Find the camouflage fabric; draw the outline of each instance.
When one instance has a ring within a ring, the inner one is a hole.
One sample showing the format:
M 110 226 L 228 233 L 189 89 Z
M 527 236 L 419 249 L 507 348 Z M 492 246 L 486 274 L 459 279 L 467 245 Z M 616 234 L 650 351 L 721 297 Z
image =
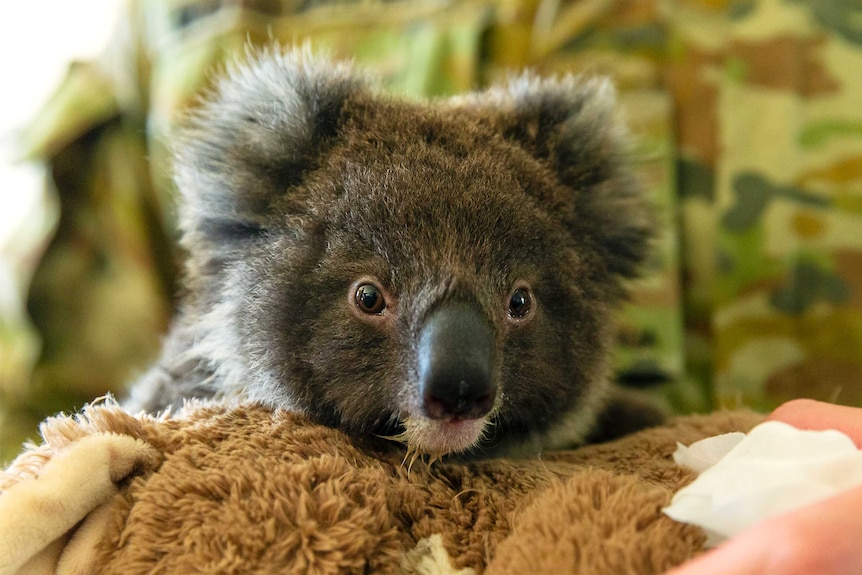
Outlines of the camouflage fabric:
M 646 277 L 633 285 L 633 300 L 623 311 L 617 362 L 620 378 L 634 385 L 659 384 L 654 390 L 671 408 L 683 412 L 741 405 L 765 409 L 791 397 L 808 396 L 862 406 L 862 73 L 862 10 L 850 0 L 801 1 L 659 0 L 473 0 L 463 1 L 142 0 L 131 4 L 102 60 L 76 66 L 23 140 L 26 155 L 49 164 L 60 207 L 60 218 L 27 294 L 33 329 L 26 332 L 19 313 L 0 318 L 0 352 L 6 364 L 0 374 L 0 460 L 13 456 L 22 435 L 34 435 L 36 421 L 57 409 L 69 409 L 108 390 L 117 390 L 152 358 L 172 312 L 179 257 L 173 250 L 173 197 L 167 153 L 172 127 L 221 63 L 255 44 L 311 42 L 312 47 L 376 68 L 389 90 L 415 95 L 445 95 L 480 87 L 526 65 L 545 73 L 607 73 L 615 78 L 636 139 L 641 172 L 655 200 L 662 233 Z M 38 362 L 30 370 L 34 332 L 42 341 Z
M 678 2 L 669 7 L 672 34 L 666 71 L 677 106 L 679 182 L 685 277 L 686 311 L 691 372 L 700 372 L 716 405 L 747 405 L 765 409 L 795 397 L 810 397 L 856 405 L 862 404 L 862 123 L 862 6 L 840 0 L 816 2 L 774 1 L 730 3 L 717 18 L 716 8 L 694 2 Z

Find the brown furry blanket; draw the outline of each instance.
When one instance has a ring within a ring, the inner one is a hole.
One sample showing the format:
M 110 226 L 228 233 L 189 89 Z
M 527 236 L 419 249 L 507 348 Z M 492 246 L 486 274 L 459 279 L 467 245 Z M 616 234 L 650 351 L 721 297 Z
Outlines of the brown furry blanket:
M 42 424 L 43 445 L 29 447 L 0 477 L 0 575 L 20 573 L 403 573 L 410 574 L 661 573 L 699 552 L 705 538 L 698 528 L 677 523 L 660 513 L 675 491 L 692 479 L 691 473 L 675 465 L 670 457 L 676 445 L 734 430 L 746 431 L 762 418 L 750 412 L 727 412 L 679 418 L 664 427 L 647 430 L 611 443 L 546 454 L 540 459 L 406 465 L 400 455 L 361 448 L 340 432 L 312 424 L 298 415 L 251 406 L 232 407 L 194 406 L 172 419 L 128 415 L 114 405 L 89 406 L 77 417 L 55 417 Z

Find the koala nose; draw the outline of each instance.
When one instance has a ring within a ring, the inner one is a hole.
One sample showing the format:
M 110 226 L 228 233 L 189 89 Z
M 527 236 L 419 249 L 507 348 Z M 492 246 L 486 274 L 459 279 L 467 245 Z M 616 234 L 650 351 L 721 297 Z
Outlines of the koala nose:
M 421 331 L 418 348 L 418 370 L 420 388 L 425 414 L 432 419 L 452 419 L 461 420 L 476 419 L 488 413 L 493 406 L 496 394 L 496 384 L 493 377 L 494 337 L 492 326 L 478 305 L 465 302 L 454 302 L 445 304 L 430 315 Z

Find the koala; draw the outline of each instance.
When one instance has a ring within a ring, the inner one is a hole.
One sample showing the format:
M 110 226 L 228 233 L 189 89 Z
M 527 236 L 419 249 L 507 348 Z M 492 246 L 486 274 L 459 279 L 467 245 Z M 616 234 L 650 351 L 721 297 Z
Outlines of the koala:
M 626 131 L 616 119 L 613 87 L 606 80 L 571 77 L 543 79 L 528 73 L 497 87 L 459 97 L 422 102 L 388 96 L 349 64 L 329 61 L 304 50 L 271 50 L 231 67 L 192 114 L 175 147 L 175 180 L 181 196 L 180 223 L 187 258 L 184 300 L 157 364 L 133 385 L 127 407 L 154 412 L 182 404 L 184 398 L 237 398 L 302 412 L 312 420 L 358 437 L 385 437 L 405 443 L 409 453 L 430 455 L 531 453 L 613 435 L 658 421 L 655 411 L 612 390 L 608 355 L 614 335 L 613 312 L 625 296 L 625 280 L 635 275 L 647 254 L 654 226 L 650 210 L 627 163 Z

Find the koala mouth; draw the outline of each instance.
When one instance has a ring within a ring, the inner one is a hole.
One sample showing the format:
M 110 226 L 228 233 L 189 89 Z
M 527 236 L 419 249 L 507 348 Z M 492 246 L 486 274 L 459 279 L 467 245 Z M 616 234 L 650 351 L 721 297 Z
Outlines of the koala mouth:
M 402 423 L 404 430 L 398 434 L 386 438 L 404 443 L 407 447 L 405 461 L 419 455 L 428 455 L 431 461 L 439 459 L 446 454 L 466 451 L 476 446 L 482 439 L 489 424 L 486 417 L 475 419 L 462 419 L 456 418 L 444 419 L 434 419 L 422 416 L 412 416 L 405 419 Z

